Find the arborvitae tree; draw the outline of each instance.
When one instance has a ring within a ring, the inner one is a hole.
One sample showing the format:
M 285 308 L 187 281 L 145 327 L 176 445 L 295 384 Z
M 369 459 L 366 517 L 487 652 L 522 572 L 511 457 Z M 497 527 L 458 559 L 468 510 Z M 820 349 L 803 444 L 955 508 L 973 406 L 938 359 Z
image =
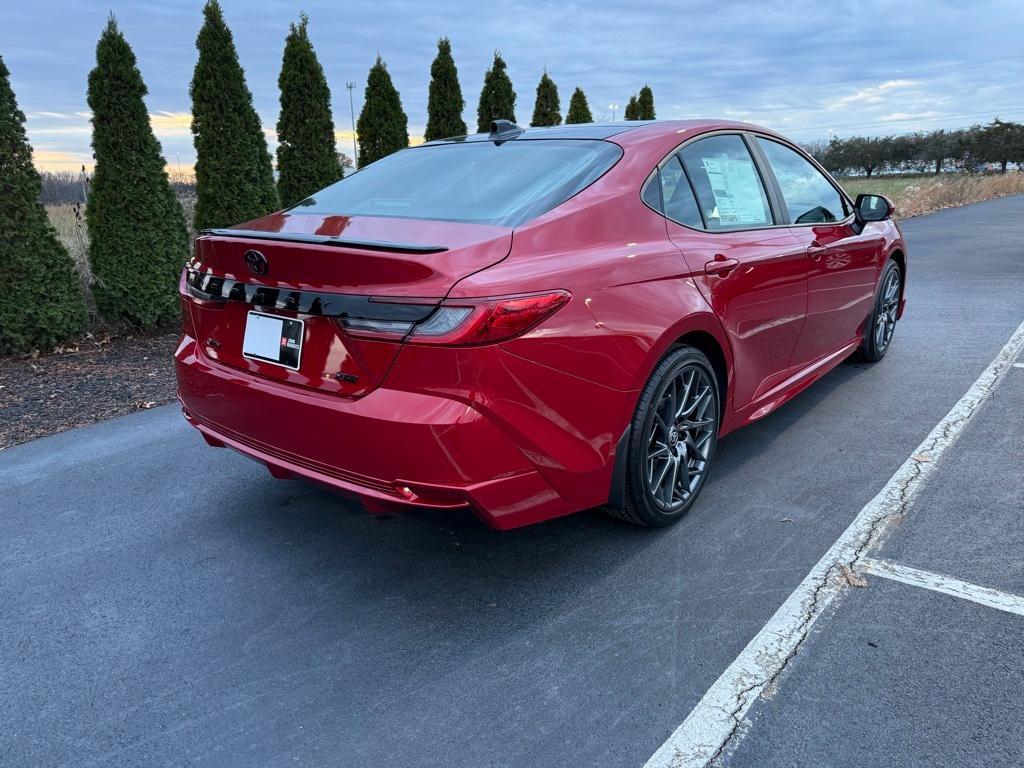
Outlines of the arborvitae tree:
M 375 63 L 369 72 L 364 98 L 364 105 L 357 122 L 357 133 L 359 141 L 359 166 L 363 167 L 383 157 L 408 146 L 409 142 L 407 117 L 402 107 L 399 93 L 395 88 L 382 58 L 378 55 Z
M 277 209 L 279 204 L 266 140 L 240 65 L 231 33 L 226 24 L 218 0 L 208 0 L 204 8 L 204 24 L 199 33 L 196 44 L 199 54 L 190 90 L 192 101 L 192 129 L 197 156 L 196 166 L 197 198 L 194 215 L 196 228 L 225 227 L 254 219 Z
M 144 98 L 148 90 L 137 67 L 135 55 L 111 15 L 96 47 L 96 67 L 89 73 L 87 101 L 92 113 L 92 142 L 95 164 L 86 216 L 89 235 L 89 257 L 95 280 L 93 291 L 99 313 L 108 320 L 147 328 L 178 315 L 177 286 L 179 274 L 188 257 L 189 241 L 182 210 L 169 183 L 164 156 L 152 130 Z
M 585 95 L 581 88 L 577 87 L 571 97 L 565 123 L 570 124 L 586 123 L 593 122 L 593 118 Z
M 624 119 L 629 121 L 642 119 L 640 117 L 640 109 L 638 100 L 635 94 L 630 97 L 624 112 Z
M 9 81 L 9 72 L 0 56 L 0 285 L 0 356 L 28 351 L 34 348 L 48 348 L 83 331 L 85 327 L 86 315 L 81 295 L 79 278 L 69 255 L 59 241 L 40 202 L 41 180 L 32 162 L 32 151 L 26 137 L 24 114 L 19 109 Z
M 281 111 L 277 125 L 278 192 L 283 206 L 289 207 L 342 178 L 343 173 L 336 151 L 330 92 L 323 69 L 318 60 L 307 32 L 308 17 L 302 12 L 298 26 L 292 22 L 285 46 L 279 82 Z
M 544 126 L 555 126 L 561 124 L 560 105 L 557 86 L 545 70 L 538 84 L 534 111 L 531 126 L 537 127 Z
M 496 50 L 492 66 L 486 73 L 478 107 L 478 132 L 485 133 L 490 132 L 490 124 L 493 120 L 504 119 L 515 122 L 515 109 L 516 95 L 506 69 L 506 63 Z
M 639 95 L 637 100 L 639 120 L 656 120 L 653 93 L 649 86 L 645 84 L 639 91 Z
M 431 66 L 431 79 L 428 102 L 428 118 L 424 137 L 426 141 L 465 135 L 468 129 L 461 115 L 465 105 L 459 82 L 457 70 L 451 52 L 451 45 L 448 38 L 441 38 L 438 42 L 438 52 Z

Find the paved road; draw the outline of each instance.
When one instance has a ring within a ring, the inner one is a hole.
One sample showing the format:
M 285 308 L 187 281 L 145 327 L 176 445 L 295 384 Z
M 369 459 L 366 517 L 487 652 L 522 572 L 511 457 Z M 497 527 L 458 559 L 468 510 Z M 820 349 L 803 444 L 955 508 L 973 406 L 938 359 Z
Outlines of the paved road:
M 782 410 L 721 442 L 714 476 L 692 514 L 670 530 L 642 532 L 591 512 L 512 533 L 490 533 L 468 514 L 411 514 L 380 519 L 307 484 L 275 482 L 255 464 L 229 451 L 208 448 L 169 406 L 29 443 L 0 453 L 0 759 L 1 765 L 420 766 L 640 766 L 660 745 L 856 515 L 991 361 L 1024 316 L 1024 196 L 910 220 L 904 227 L 911 251 L 909 306 L 887 359 L 877 366 L 846 363 Z M 985 691 L 960 704 L 991 765 L 1012 764 L 1007 739 L 1020 739 L 1022 620 L 1001 614 L 991 633 L 978 628 L 991 609 L 955 610 L 930 592 L 903 597 L 907 586 L 871 582 L 818 627 L 805 657 L 786 674 L 776 698 L 752 710 L 749 734 L 727 758 L 737 765 L 907 765 L 915 759 L 884 761 L 886 749 L 908 749 L 909 738 L 880 741 L 862 754 L 834 751 L 876 722 L 929 730 L 939 751 L 957 714 L 933 698 L 971 680 Z M 975 482 L 943 485 L 944 513 L 918 529 L 911 519 L 891 541 L 892 556 L 993 586 L 1021 591 L 1020 535 L 1011 498 L 1020 488 L 1020 442 L 981 440 L 991 458 L 963 465 Z M 990 525 L 975 524 L 974 492 L 1002 488 L 1011 500 Z M 1020 436 L 1024 394 L 1007 388 L 1009 422 Z M 975 670 L 993 658 L 1004 659 L 1003 670 Z M 891 693 L 882 709 L 871 688 Z
M 732 768 L 770 766 L 991 767 L 1024 765 L 1024 616 L 868 574 L 868 588 L 847 590 L 831 618 L 817 627 L 780 681 L 780 694 L 754 708 L 746 735 L 725 763 Z M 941 461 L 946 469 L 915 498 L 902 522 L 872 558 L 1024 597 L 1024 368 L 1010 370 L 990 401 Z

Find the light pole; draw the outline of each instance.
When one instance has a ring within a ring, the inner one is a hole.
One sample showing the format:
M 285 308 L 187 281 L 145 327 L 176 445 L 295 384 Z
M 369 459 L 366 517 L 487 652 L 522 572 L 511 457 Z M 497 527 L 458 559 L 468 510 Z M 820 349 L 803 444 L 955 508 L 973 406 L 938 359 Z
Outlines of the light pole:
M 353 91 L 356 85 L 354 82 L 347 82 L 345 87 L 349 90 L 350 104 L 350 113 L 352 129 L 353 153 L 353 165 L 358 169 L 358 163 L 354 114 Z
M 619 105 L 617 103 L 613 103 L 608 106 L 610 107 L 608 108 L 612 110 L 612 122 L 615 122 L 616 111 Z

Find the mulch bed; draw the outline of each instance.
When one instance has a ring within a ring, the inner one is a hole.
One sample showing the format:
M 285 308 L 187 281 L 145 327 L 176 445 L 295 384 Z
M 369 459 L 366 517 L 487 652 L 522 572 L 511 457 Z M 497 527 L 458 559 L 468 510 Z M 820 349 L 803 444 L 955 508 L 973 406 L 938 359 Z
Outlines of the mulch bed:
M 170 402 L 176 397 L 173 357 L 179 335 L 177 331 L 167 328 L 152 333 L 118 336 L 100 334 L 91 335 L 75 345 L 44 355 L 0 359 L 0 450 L 36 438 Z

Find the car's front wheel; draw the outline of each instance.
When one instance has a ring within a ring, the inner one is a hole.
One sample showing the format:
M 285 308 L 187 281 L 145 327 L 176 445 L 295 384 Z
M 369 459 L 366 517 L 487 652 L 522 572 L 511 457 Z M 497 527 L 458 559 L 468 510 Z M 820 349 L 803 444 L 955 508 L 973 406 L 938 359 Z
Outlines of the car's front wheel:
M 875 362 L 882 359 L 890 346 L 895 329 L 902 291 L 902 274 L 899 266 L 895 261 L 889 260 L 886 265 L 879 283 L 879 287 L 872 313 L 864 330 L 864 334 L 859 353 L 862 359 L 869 362 Z
M 659 364 L 642 392 L 631 426 L 626 469 L 624 508 L 611 511 L 617 516 L 630 522 L 650 527 L 667 526 L 682 517 L 695 501 L 705 483 L 714 455 L 719 425 L 719 390 L 714 369 L 705 355 L 694 347 L 682 346 L 669 353 Z

